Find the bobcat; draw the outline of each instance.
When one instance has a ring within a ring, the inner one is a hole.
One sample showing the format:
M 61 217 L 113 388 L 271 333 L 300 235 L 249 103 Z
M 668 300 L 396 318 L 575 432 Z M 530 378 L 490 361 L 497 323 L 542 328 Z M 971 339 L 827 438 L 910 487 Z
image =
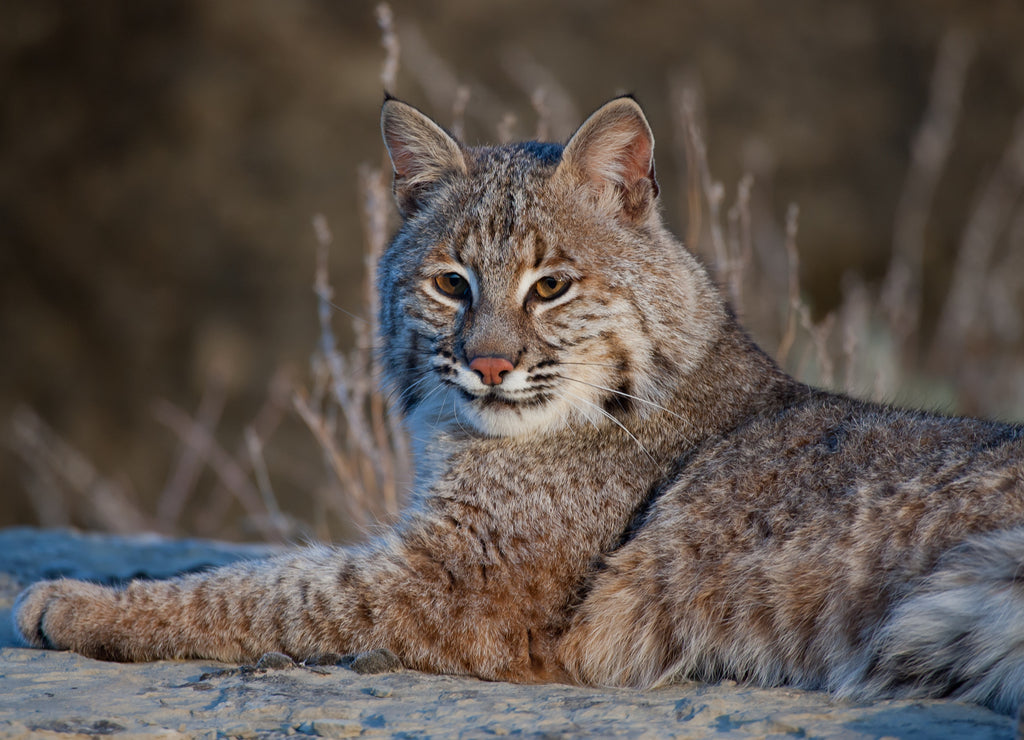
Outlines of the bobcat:
M 68 579 L 37 583 L 19 596 L 14 619 L 27 644 L 126 662 L 180 657 L 246 661 L 275 650 L 299 658 L 389 648 L 409 668 L 499 680 L 649 687 L 680 676 L 816 688 L 858 698 L 952 696 L 1013 712 L 1024 694 L 1024 427 L 895 409 L 808 387 L 786 375 L 747 336 L 703 267 L 666 230 L 659 215 L 652 132 L 633 98 L 615 98 L 591 115 L 565 145 L 531 142 L 495 147 L 465 147 L 418 110 L 389 96 L 381 118 L 402 224 L 379 265 L 381 349 L 387 384 L 399 400 L 416 446 L 418 469 L 409 507 L 393 529 L 360 547 L 309 547 L 274 558 L 171 579 L 112 588 Z

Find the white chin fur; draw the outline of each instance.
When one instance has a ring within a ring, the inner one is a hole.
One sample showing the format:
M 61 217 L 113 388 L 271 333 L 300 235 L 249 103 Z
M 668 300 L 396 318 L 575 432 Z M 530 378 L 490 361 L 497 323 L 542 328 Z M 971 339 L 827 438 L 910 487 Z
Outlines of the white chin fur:
M 431 438 L 439 431 L 473 431 L 489 437 L 518 437 L 553 431 L 566 426 L 574 416 L 579 416 L 579 411 L 557 398 L 542 405 L 531 407 L 504 406 L 490 407 L 460 397 L 452 388 L 445 392 L 429 394 L 425 402 L 416 407 L 406 420 L 413 439 L 423 441 Z
M 414 436 L 428 437 L 438 430 L 472 430 L 486 436 L 512 438 L 553 432 L 575 423 L 601 424 L 604 420 L 600 407 L 600 396 L 586 389 L 570 394 L 556 392 L 544 403 L 538 405 L 489 404 L 481 399 L 468 399 L 452 387 L 443 385 L 426 393 L 424 401 L 413 410 L 406 421 Z M 485 387 L 479 382 L 480 388 L 469 392 L 478 392 Z
M 566 425 L 574 410 L 555 399 L 539 406 L 514 408 L 514 407 L 482 408 L 471 402 L 463 403 L 458 415 L 463 422 L 471 425 L 478 431 L 488 436 L 497 437 L 517 437 L 553 431 Z

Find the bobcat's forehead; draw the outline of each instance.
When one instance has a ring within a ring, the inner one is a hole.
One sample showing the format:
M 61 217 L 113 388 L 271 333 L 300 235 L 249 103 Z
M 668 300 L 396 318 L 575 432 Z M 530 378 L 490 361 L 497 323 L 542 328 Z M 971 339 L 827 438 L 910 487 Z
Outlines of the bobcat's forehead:
M 567 256 L 563 245 L 551 236 L 557 225 L 548 181 L 558 162 L 561 147 L 553 144 L 547 145 L 530 144 L 472 149 L 468 151 L 467 162 L 471 176 L 458 183 L 450 196 L 454 202 L 444 209 L 447 229 L 442 235 L 447 256 L 460 264 L 471 265 L 483 273 L 497 275 L 539 265 L 547 259 Z

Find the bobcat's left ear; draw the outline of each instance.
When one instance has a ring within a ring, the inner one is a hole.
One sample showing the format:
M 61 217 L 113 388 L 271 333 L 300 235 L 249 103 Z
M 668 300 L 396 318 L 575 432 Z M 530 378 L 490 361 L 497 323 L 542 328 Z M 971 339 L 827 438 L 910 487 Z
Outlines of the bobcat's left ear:
M 615 99 L 600 108 L 589 117 L 570 139 L 563 152 L 558 172 L 573 171 L 594 187 L 599 195 L 614 193 L 618 197 L 618 209 L 629 221 L 643 221 L 649 213 L 659 192 L 653 158 L 654 138 L 642 109 L 633 98 L 628 96 Z
M 427 116 L 412 106 L 387 96 L 381 110 L 381 125 L 382 135 L 394 170 L 394 194 L 403 218 L 412 215 L 419 207 L 423 198 L 432 186 L 447 175 L 466 172 L 467 168 L 460 146 L 451 136 Z

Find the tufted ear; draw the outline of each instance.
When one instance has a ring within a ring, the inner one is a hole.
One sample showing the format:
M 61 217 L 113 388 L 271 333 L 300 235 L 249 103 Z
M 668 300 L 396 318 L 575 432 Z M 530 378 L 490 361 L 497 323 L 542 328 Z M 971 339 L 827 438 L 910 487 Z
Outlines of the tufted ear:
M 659 191 L 655 175 L 653 154 L 654 140 L 650 127 L 640 106 L 633 98 L 628 96 L 614 99 L 597 110 L 584 122 L 568 142 L 563 152 L 559 172 L 572 172 L 593 188 L 598 196 L 615 195 L 615 200 L 611 206 L 629 221 L 642 221 L 648 216 Z
M 382 136 L 391 161 L 394 173 L 394 194 L 400 211 L 405 218 L 411 215 L 418 209 L 423 196 L 433 184 L 445 176 L 454 172 L 466 173 L 466 165 L 459 143 L 427 116 L 415 108 L 394 98 L 387 97 L 382 107 L 381 118 Z

